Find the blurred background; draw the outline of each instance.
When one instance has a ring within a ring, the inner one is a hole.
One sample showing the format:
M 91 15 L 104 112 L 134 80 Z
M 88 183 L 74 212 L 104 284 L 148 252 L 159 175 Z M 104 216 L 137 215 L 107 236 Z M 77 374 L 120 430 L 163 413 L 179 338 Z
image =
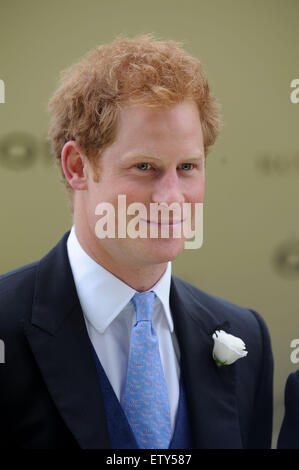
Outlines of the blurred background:
M 183 0 L 125 0 L 53 0 L 49 2 L 38 0 L 2 0 L 0 4 L 0 78 L 5 84 L 5 103 L 0 103 L 0 185 L 1 231 L 0 274 L 41 258 L 71 226 L 72 222 L 65 193 L 46 138 L 49 120 L 47 102 L 57 85 L 59 72 L 77 60 L 90 49 L 112 40 L 121 33 L 130 37 L 140 33 L 154 32 L 159 38 L 183 41 L 184 47 L 201 60 L 213 91 L 222 105 L 224 126 L 220 137 L 208 156 L 203 245 L 200 250 L 185 250 L 173 264 L 173 273 L 210 293 L 258 311 L 264 318 L 270 330 L 275 361 L 275 405 L 273 447 L 276 441 L 284 410 L 284 388 L 287 375 L 299 367 L 290 361 L 291 341 L 299 336 L 299 227 L 298 220 L 299 198 L 299 104 L 291 102 L 291 81 L 299 77 L 298 37 L 299 0 Z

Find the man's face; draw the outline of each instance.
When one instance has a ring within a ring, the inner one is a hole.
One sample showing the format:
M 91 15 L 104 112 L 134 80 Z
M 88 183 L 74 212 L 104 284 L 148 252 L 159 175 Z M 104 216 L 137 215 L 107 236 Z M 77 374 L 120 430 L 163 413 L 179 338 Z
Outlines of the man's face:
M 185 101 L 167 108 L 155 108 L 124 106 L 121 110 L 116 140 L 100 155 L 100 166 L 99 181 L 95 180 L 89 173 L 88 188 L 84 195 L 84 209 L 88 216 L 89 231 L 93 233 L 99 257 L 102 251 L 114 260 L 138 267 L 146 265 L 164 263 L 177 257 L 184 247 L 185 237 L 173 238 L 171 222 L 175 221 L 170 217 L 169 238 L 162 238 L 159 231 L 159 238 L 129 238 L 112 238 L 98 239 L 95 234 L 95 227 L 99 216 L 95 215 L 95 208 L 100 203 L 107 202 L 113 204 L 117 215 L 118 195 L 125 195 L 127 208 L 131 203 L 140 202 L 147 208 L 147 220 L 139 222 L 146 225 L 149 234 L 150 223 L 154 223 L 150 216 L 150 203 L 163 203 L 169 205 L 174 202 L 182 207 L 184 203 L 203 202 L 205 177 L 203 137 L 198 109 L 194 101 Z M 128 215 L 127 222 L 134 217 Z

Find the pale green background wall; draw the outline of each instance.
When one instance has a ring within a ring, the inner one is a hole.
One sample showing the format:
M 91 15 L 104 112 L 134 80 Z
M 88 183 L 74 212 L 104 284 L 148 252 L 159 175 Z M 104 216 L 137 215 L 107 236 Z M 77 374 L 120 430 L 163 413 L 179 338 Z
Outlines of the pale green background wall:
M 208 292 L 259 311 L 267 322 L 272 338 L 275 361 L 275 425 L 274 444 L 283 413 L 283 392 L 287 374 L 299 367 L 290 362 L 290 340 L 299 337 L 299 237 L 298 216 L 299 136 L 298 132 L 299 106 L 290 102 L 290 81 L 299 77 L 298 34 L 299 0 L 186 0 L 182 1 L 158 0 L 95 1 L 61 0 L 43 1 L 0 0 L 0 77 L 6 84 L 6 104 L 0 104 L 0 183 L 1 233 L 0 272 L 4 272 L 39 258 L 50 249 L 70 226 L 71 220 L 63 190 L 45 145 L 48 124 L 47 101 L 56 86 L 59 71 L 69 65 L 94 46 L 111 40 L 121 32 L 130 36 L 144 32 L 153 32 L 166 39 L 184 40 L 186 48 L 203 62 L 212 89 L 222 104 L 225 125 L 220 138 L 208 158 L 206 203 L 204 213 L 204 246 L 198 251 L 185 251 L 174 264 L 174 272 Z M 17 133 L 27 133 L 28 156 L 24 155 L 24 138 Z M 7 135 L 11 133 L 11 143 L 7 150 Z M 28 167 L 21 167 L 24 159 Z M 281 255 L 276 265 L 277 252 Z

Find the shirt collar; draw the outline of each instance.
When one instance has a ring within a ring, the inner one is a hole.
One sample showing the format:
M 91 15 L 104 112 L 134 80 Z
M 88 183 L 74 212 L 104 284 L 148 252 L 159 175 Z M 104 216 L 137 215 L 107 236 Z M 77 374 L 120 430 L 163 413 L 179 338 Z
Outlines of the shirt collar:
M 103 333 L 110 324 L 126 306 L 130 302 L 136 291 L 111 273 L 99 264 L 86 253 L 81 246 L 77 238 L 73 225 L 67 241 L 67 251 L 78 295 L 84 314 L 98 332 Z M 166 316 L 170 331 L 173 332 L 174 327 L 169 304 L 169 300 L 171 277 L 171 262 L 168 262 L 166 271 L 156 284 L 151 289 L 156 295 L 161 302 Z

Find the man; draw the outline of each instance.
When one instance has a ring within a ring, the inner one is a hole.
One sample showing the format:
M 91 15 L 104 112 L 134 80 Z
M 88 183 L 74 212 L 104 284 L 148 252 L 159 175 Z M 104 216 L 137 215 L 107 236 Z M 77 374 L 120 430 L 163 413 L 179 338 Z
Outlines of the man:
M 277 445 L 277 449 L 299 449 L 299 410 L 298 406 L 299 392 L 299 370 L 290 374 L 287 380 L 285 390 L 285 414 L 279 435 Z
M 153 205 L 165 206 L 190 204 L 192 229 L 196 221 L 195 207 L 204 201 L 205 158 L 219 131 L 219 106 L 210 91 L 199 62 L 173 41 L 158 41 L 149 35 L 131 39 L 120 38 L 93 51 L 64 73 L 60 86 L 49 103 L 52 116 L 50 137 L 67 189 L 73 214 L 74 226 L 43 259 L 1 277 L 1 335 L 6 345 L 6 362 L 1 369 L 1 391 L 2 445 L 16 447 L 41 448 L 269 448 L 271 441 L 272 417 L 272 355 L 267 327 L 259 314 L 208 294 L 171 274 L 171 262 L 182 251 L 187 236 L 174 237 L 175 227 L 184 224 L 183 216 L 153 218 L 151 212 L 139 217 L 139 229 L 144 228 L 147 236 L 102 236 L 98 224 L 105 215 L 98 208 L 101 203 L 114 208 L 116 229 L 125 222 L 128 228 L 135 214 L 127 212 L 124 219 L 118 212 L 118 195 L 125 196 L 127 206 L 138 202 L 147 210 Z M 213 357 L 214 338 L 218 329 L 245 341 L 248 355 L 234 364 L 220 367 Z M 159 228 L 158 237 L 151 236 L 151 228 Z M 169 229 L 168 236 L 162 237 L 162 227 Z M 109 214 L 107 225 L 113 220 Z

